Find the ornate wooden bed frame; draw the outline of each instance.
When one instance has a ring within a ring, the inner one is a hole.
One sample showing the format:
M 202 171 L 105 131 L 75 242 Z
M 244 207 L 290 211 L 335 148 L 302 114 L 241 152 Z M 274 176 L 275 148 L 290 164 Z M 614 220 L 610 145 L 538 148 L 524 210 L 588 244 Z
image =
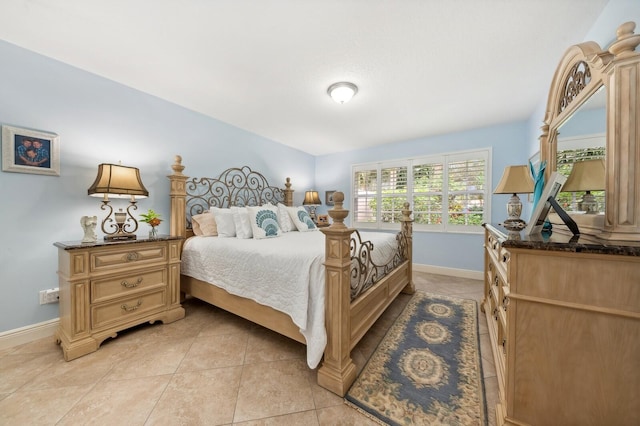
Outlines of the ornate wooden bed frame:
M 401 222 L 400 239 L 404 241 L 401 246 L 404 252 L 404 260 L 396 262 L 397 266 L 355 299 L 351 299 L 351 277 L 360 273 L 352 267 L 353 229 L 345 227 L 344 221 L 349 211 L 342 208 L 344 196 L 341 192 L 336 192 L 333 198 L 336 206 L 328 212 L 334 222 L 331 226 L 319 229 L 326 235 L 325 253 L 326 283 L 325 308 L 325 322 L 327 338 L 323 361 L 318 371 L 318 384 L 342 397 L 356 378 L 356 368 L 351 357 L 351 351 L 369 329 L 400 292 L 412 294 L 415 290 L 412 280 L 412 220 L 406 203 Z M 302 343 L 306 343 L 298 328 L 288 315 L 250 300 L 230 294 L 213 285 L 181 274 L 181 291 Z M 187 186 L 194 181 L 199 182 L 207 178 L 190 180 L 183 172 L 182 157 L 176 156 L 172 168 L 174 173 L 169 176 L 171 209 L 170 232 L 172 236 L 188 237 L 194 234 L 188 227 L 189 220 Z M 293 206 L 293 191 L 288 177 L 283 191 L 285 205 Z

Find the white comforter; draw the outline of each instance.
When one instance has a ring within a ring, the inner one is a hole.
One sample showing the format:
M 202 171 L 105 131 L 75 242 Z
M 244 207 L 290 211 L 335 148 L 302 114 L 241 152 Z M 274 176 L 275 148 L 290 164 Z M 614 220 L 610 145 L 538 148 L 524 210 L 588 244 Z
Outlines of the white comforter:
M 206 282 L 212 283 L 232 294 L 251 299 L 287 314 L 299 328 L 307 343 L 307 362 L 310 368 L 315 368 L 321 360 L 326 344 L 326 334 L 324 324 L 325 272 L 323 264 L 325 238 L 323 233 L 315 232 L 288 232 L 277 238 L 261 239 L 250 239 L 203 237 L 191 237 L 185 243 L 182 255 L 181 273 Z M 379 264 L 386 264 L 391 257 L 397 245 L 394 234 L 370 232 L 361 234 L 363 240 L 370 240 L 374 243 L 373 258 Z

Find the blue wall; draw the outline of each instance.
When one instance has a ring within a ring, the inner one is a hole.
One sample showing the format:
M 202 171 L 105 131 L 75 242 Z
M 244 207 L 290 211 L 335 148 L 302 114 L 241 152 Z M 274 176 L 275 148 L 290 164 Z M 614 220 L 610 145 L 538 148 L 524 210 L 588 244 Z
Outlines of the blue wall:
M 351 190 L 350 185 L 352 164 L 404 158 L 458 151 L 485 148 L 492 148 L 491 164 L 492 178 L 488 185 L 492 189 L 496 186 L 506 166 L 514 164 L 526 164 L 527 160 L 526 152 L 523 148 L 526 142 L 527 124 L 523 122 L 495 126 L 457 133 L 418 139 L 344 153 L 321 156 L 316 158 L 316 187 L 323 195 L 325 190 L 339 190 L 345 193 L 345 208 L 350 210 Z M 482 234 L 459 234 L 436 232 L 423 232 L 415 231 L 414 236 L 414 263 L 419 264 L 476 271 L 483 270 Z M 490 198 L 491 222 L 497 223 L 506 218 L 506 204 L 510 195 L 495 195 Z M 327 209 L 323 206 L 322 213 Z
M 82 215 L 97 215 L 101 221 L 104 216 L 99 200 L 88 196 L 87 190 L 95 178 L 98 164 L 104 162 L 139 167 L 144 184 L 150 193 L 149 198 L 140 200 L 138 213 L 153 208 L 169 219 L 168 179 L 175 154 L 182 155 L 186 174 L 192 176 L 212 176 L 229 167 L 247 165 L 262 172 L 274 184 L 283 185 L 287 176 L 292 177 L 296 203 L 301 204 L 304 190 L 313 186 L 315 160 L 312 156 L 124 86 L 4 42 L 0 41 L 0 55 L 3 59 L 0 69 L 0 124 L 56 133 L 60 136 L 61 155 L 61 173 L 59 177 L 17 173 L 0 172 L 0 221 L 3 225 L 0 248 L 0 288 L 5 297 L 0 298 L 0 332 L 37 323 L 58 317 L 58 304 L 39 305 L 38 294 L 40 290 L 57 287 L 57 250 L 52 244 L 57 241 L 79 240 L 84 235 L 79 220 Z M 160 233 L 168 233 L 168 220 L 160 225 Z M 148 231 L 143 223 L 138 232 L 143 234 Z
M 0 124 L 52 132 L 60 134 L 61 152 L 61 177 L 0 172 L 0 221 L 4 226 L 0 247 L 0 288 L 5 296 L 0 299 L 0 333 L 58 317 L 58 304 L 38 305 L 38 291 L 57 286 L 57 254 L 53 242 L 80 239 L 83 234 L 78 220 L 84 215 L 103 217 L 98 200 L 87 196 L 86 190 L 94 180 L 99 162 L 110 162 L 139 167 L 150 197 L 139 202 L 140 213 L 152 207 L 168 219 L 169 204 L 167 176 L 175 154 L 182 154 L 187 176 L 201 176 L 215 174 L 230 166 L 248 165 L 263 172 L 273 183 L 280 183 L 289 175 L 296 189 L 295 202 L 299 204 L 306 189 L 345 191 L 348 200 L 351 164 L 486 147 L 492 147 L 492 189 L 496 185 L 506 164 L 524 164 L 537 149 L 547 93 L 540 93 L 540 106 L 528 121 L 478 129 L 471 131 L 405 141 L 365 150 L 315 157 L 186 109 L 17 47 L 0 40 Z M 482 235 L 417 232 L 414 239 L 415 262 L 419 264 L 482 271 Z M 607 46 L 614 38 L 615 30 L 622 22 L 633 20 L 640 24 L 640 3 L 636 0 L 611 0 L 585 38 Z M 491 196 L 491 222 L 498 222 L 505 217 L 506 194 Z M 168 233 L 168 223 L 161 224 L 161 232 Z M 548 70 L 550 83 L 555 70 Z M 529 205 L 525 205 L 524 217 L 528 216 Z

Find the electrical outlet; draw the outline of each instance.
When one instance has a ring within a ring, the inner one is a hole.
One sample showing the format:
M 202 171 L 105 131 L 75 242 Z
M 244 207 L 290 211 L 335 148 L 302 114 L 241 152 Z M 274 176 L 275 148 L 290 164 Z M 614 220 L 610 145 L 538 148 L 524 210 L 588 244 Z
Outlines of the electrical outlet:
M 41 306 L 43 304 L 58 303 L 59 299 L 59 288 L 52 288 L 54 289 L 49 289 L 40 291 L 39 294 L 39 298 Z

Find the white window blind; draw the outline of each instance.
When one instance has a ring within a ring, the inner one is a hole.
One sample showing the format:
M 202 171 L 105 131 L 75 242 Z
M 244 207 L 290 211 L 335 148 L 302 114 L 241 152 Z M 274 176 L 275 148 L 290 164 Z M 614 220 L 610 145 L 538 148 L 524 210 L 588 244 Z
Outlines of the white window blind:
M 414 217 L 414 229 L 421 230 L 472 232 L 481 232 L 480 225 L 489 219 L 486 202 L 490 196 L 487 178 L 489 167 L 490 149 L 483 150 L 385 162 L 362 164 L 353 166 L 354 221 L 356 226 L 385 229 L 397 227 L 396 223 L 400 221 L 404 203 L 409 202 Z
M 476 158 L 449 162 L 448 167 L 448 222 L 452 225 L 461 225 L 466 226 L 481 225 L 483 220 L 485 193 L 485 160 Z
M 371 207 L 373 202 L 377 200 L 377 178 L 378 174 L 376 169 L 366 169 L 356 171 L 354 175 L 354 183 L 353 187 L 354 201 L 354 220 L 358 223 L 376 223 L 378 216 L 375 207 Z

